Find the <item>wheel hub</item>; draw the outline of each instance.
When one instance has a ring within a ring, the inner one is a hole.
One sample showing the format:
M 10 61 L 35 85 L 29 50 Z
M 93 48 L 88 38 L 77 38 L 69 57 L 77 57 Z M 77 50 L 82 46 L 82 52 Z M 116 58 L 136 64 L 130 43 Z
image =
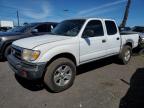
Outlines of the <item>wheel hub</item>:
M 125 52 L 125 60 L 128 61 L 129 61 L 129 60 L 131 56 L 130 50 L 129 50 Z
M 65 65 L 61 65 L 63 66 L 59 66 L 55 72 L 54 75 L 54 81 L 57 86 L 66 86 L 64 85 L 68 84 L 72 77 L 72 71 L 70 67 L 71 66 Z

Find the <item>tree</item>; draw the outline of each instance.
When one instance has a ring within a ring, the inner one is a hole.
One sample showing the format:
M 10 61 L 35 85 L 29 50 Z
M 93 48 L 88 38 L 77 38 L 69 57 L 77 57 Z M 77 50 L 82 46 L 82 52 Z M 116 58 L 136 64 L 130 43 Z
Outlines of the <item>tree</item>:
M 128 0 L 125 11 L 124 17 L 120 26 L 120 27 L 124 28 L 126 25 L 128 18 L 130 6 L 131 4 L 131 0 Z

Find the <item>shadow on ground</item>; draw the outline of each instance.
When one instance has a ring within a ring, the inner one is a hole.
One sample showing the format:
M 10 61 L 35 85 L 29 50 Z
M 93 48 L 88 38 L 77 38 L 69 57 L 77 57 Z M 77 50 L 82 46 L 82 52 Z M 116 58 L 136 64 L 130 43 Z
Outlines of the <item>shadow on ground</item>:
M 2 59 L 0 59 L 0 62 L 6 62 L 6 60 Z
M 144 56 L 144 48 L 136 48 L 134 49 L 133 50 L 133 56 Z
M 144 108 L 144 68 L 140 68 L 139 70 L 138 68 L 131 78 L 130 83 L 130 87 L 125 96 L 121 99 L 120 103 L 119 108 Z
M 42 80 L 37 80 L 33 81 L 27 80 L 18 76 L 15 74 L 15 78 L 18 82 L 20 84 L 25 88 L 32 91 L 39 91 L 45 88 L 44 87 L 44 86 L 42 82 L 40 81 Z
M 83 65 L 77 68 L 77 75 L 80 75 L 87 72 L 97 69 L 104 66 L 109 65 L 113 63 L 116 63 L 117 60 L 114 59 L 114 57 L 110 57 L 105 59 L 104 59 L 93 62 L 86 64 Z M 51 91 L 47 88 L 46 87 L 41 80 L 31 81 L 24 79 L 16 75 L 15 76 L 15 77 L 19 84 L 23 86 L 25 88 L 31 91 L 39 91 L 44 89 L 45 87 L 50 93 Z
M 82 65 L 77 68 L 77 75 L 78 75 L 89 72 L 90 71 L 103 67 L 107 65 L 109 65 L 113 63 L 120 64 L 120 63 L 115 56 L 113 57 L 111 57 L 99 60 L 89 63 Z

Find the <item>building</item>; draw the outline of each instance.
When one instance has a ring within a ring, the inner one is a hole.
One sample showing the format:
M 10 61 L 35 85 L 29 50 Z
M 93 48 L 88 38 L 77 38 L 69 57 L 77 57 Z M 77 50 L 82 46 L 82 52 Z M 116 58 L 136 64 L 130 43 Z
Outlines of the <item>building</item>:
M 0 27 L 9 27 L 13 28 L 14 26 L 14 25 L 13 21 L 0 21 Z
M 14 27 L 14 22 L 12 21 L 0 21 L 0 31 L 6 31 Z

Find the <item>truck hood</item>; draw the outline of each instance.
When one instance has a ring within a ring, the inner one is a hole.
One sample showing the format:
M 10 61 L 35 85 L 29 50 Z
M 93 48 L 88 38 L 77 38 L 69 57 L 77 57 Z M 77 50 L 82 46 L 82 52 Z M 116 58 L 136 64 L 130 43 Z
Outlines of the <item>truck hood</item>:
M 37 46 L 49 43 L 54 42 L 61 41 L 66 39 L 70 39 L 72 37 L 65 36 L 51 35 L 40 35 L 42 36 L 32 37 L 26 38 L 18 40 L 14 42 L 13 41 L 13 45 L 15 45 L 23 48 L 32 49 Z

